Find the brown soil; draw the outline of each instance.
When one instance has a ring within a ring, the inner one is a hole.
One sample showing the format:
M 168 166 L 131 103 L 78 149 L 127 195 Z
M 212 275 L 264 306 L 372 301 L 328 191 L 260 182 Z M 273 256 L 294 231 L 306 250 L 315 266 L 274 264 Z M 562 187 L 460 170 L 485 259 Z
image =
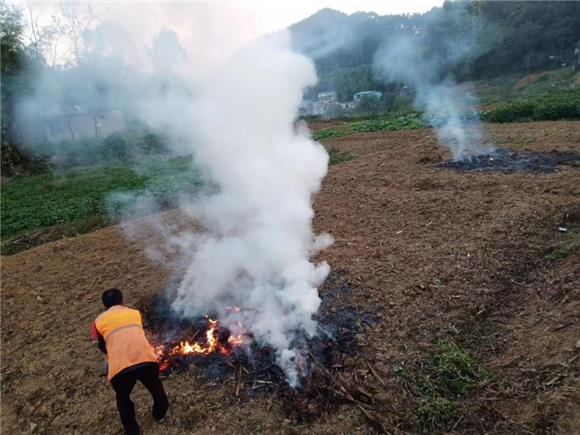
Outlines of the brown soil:
M 390 433 L 413 430 L 410 420 L 421 399 L 408 390 L 393 367 L 420 368 L 432 355 L 440 338 L 450 338 L 475 356 L 489 375 L 484 383 L 458 402 L 460 411 L 446 431 L 460 433 L 572 433 L 580 427 L 580 252 L 569 248 L 566 258 L 549 261 L 544 256 L 570 244 L 580 231 L 580 169 L 562 166 L 556 173 L 459 173 L 430 166 L 448 157 L 437 145 L 432 129 L 361 134 L 327 140 L 327 145 L 354 154 L 357 158 L 331 167 L 316 201 L 315 231 L 330 231 L 336 239 L 334 245 L 320 255 L 357 290 L 352 299 L 362 311 L 374 313 L 379 322 L 356 337 L 360 348 L 355 357 L 345 357 L 340 377 L 347 385 L 362 389 L 376 416 Z M 119 227 L 110 227 L 79 237 L 60 240 L 2 259 L 2 432 L 56 434 L 121 433 L 112 390 L 100 376 L 102 361 L 89 337 L 88 325 L 100 311 L 100 292 L 111 285 L 124 289 L 129 305 L 137 305 L 162 289 L 174 271 L 148 262 L 139 243 L 127 241 Z M 201 377 L 194 368 L 164 381 L 172 403 L 170 413 L 162 424 L 155 424 L 149 415 L 150 399 L 141 386 L 134 393 L 139 421 L 145 434 L 219 433 L 366 433 L 375 431 L 356 405 L 346 403 L 308 423 L 289 418 L 275 393 L 240 399 L 233 394 L 233 381 L 213 382 Z M 494 143 L 523 151 L 580 150 L 580 122 L 543 122 L 485 126 Z M 569 228 L 566 234 L 559 233 L 558 226 Z

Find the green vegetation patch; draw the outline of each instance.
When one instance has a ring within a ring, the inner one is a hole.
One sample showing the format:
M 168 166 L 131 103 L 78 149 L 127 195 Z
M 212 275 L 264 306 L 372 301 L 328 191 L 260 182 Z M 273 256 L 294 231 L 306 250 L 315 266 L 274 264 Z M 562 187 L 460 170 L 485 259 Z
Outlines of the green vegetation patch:
M 574 251 L 580 249 L 580 233 L 573 233 L 559 246 L 550 251 L 549 253 L 544 256 L 544 259 L 551 262 L 560 261 L 565 259 Z
M 406 387 L 415 396 L 418 404 L 408 417 L 412 430 L 416 432 L 429 433 L 450 430 L 459 415 L 464 399 L 484 383 L 488 375 L 468 351 L 459 347 L 452 339 L 444 339 L 437 344 L 437 350 L 430 359 L 411 369 L 400 366 L 395 367 L 395 372 L 403 381 Z
M 113 217 L 126 205 L 127 199 L 143 196 L 166 201 L 175 200 L 180 193 L 194 192 L 202 182 L 199 172 L 192 167 L 190 158 L 177 158 L 163 161 L 148 161 L 131 167 L 118 165 L 63 170 L 26 177 L 18 177 L 2 186 L 1 197 L 1 235 L 3 239 L 35 229 L 85 219 L 96 216 Z M 125 192 L 124 200 L 115 199 L 115 192 Z
M 313 137 L 316 141 L 334 137 L 339 137 L 357 133 L 368 132 L 391 131 L 422 128 L 427 126 L 420 113 L 412 113 L 404 114 L 390 113 L 377 118 L 359 119 L 345 120 L 344 124 L 314 132 Z
M 529 121 L 569 119 L 576 119 L 580 118 L 580 90 L 570 90 L 549 93 L 502 103 L 495 107 L 487 111 L 482 112 L 481 116 L 484 121 L 501 123 L 519 121 Z

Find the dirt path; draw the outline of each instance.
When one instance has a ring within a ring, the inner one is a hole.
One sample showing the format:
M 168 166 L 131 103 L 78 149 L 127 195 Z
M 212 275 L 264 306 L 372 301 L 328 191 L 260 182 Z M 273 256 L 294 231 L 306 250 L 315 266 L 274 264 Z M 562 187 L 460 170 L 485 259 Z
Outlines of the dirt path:
M 485 382 L 456 403 L 458 407 L 447 430 L 458 433 L 571 433 L 580 426 L 579 366 L 580 342 L 580 257 L 578 249 L 566 248 L 580 231 L 580 168 L 561 167 L 556 173 L 459 173 L 430 166 L 447 157 L 437 144 L 432 129 L 361 134 L 328 140 L 326 145 L 356 154 L 353 160 L 332 166 L 316 201 L 315 230 L 332 232 L 337 242 L 321 255 L 356 288 L 355 304 L 379 320 L 358 336 L 359 353 L 344 360 L 341 378 L 365 392 L 390 432 L 413 430 L 412 419 L 424 399 L 403 381 L 396 368 L 418 369 L 435 354 L 438 341 L 450 338 L 475 356 L 487 374 Z M 120 433 L 112 391 L 99 376 L 102 362 L 88 335 L 88 324 L 100 312 L 100 290 L 115 285 L 125 290 L 129 304 L 137 305 L 164 287 L 172 272 L 147 261 L 139 245 L 128 242 L 116 226 L 76 238 L 51 243 L 2 259 L 2 433 Z M 240 400 L 233 395 L 231 383 L 215 384 L 197 375 L 195 368 L 164 381 L 172 401 L 171 413 L 162 425 L 154 424 L 149 416 L 149 400 L 142 388 L 136 391 L 139 418 L 145 434 L 209 433 L 214 432 L 247 433 L 367 433 L 372 430 L 357 407 L 346 403 L 308 423 L 288 418 L 275 394 Z M 580 150 L 580 122 L 543 122 L 485 126 L 494 142 L 520 150 Z M 558 226 L 566 226 L 568 233 L 559 233 Z

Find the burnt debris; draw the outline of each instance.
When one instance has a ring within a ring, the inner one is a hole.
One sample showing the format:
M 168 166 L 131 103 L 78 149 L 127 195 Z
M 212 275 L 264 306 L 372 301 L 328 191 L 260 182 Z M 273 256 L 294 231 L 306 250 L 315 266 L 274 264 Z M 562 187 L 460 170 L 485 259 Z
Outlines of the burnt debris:
M 176 318 L 170 307 L 170 301 L 163 295 L 156 295 L 141 306 L 146 327 L 152 334 L 156 343 L 163 345 L 163 354 L 160 359 L 164 376 L 170 376 L 186 370 L 191 366 L 195 366 L 201 375 L 212 380 L 233 379 L 249 387 L 243 389 L 244 393 L 269 390 L 285 391 L 291 395 L 284 373 L 276 364 L 274 351 L 266 345 L 257 342 L 249 335 L 249 344 L 242 346 L 228 346 L 227 342 L 230 332 L 225 328 L 218 326 L 215 333 L 222 343 L 227 343 L 223 353 L 218 351 L 207 354 L 171 354 L 169 350 L 183 341 L 202 340 L 208 329 L 208 318 L 200 317 L 192 321 Z M 311 338 L 299 333 L 296 338 L 295 347 L 303 350 L 306 377 L 301 380 L 303 387 L 310 386 L 321 376 L 325 376 L 339 367 L 343 355 L 350 355 L 357 350 L 355 338 L 362 322 L 369 324 L 374 321 L 371 314 L 361 314 L 349 301 L 355 290 L 339 274 L 331 274 L 327 280 L 321 293 L 321 306 L 316 318 L 319 324 L 319 334 Z
M 580 167 L 580 153 L 569 151 L 529 152 L 520 152 L 504 149 L 499 149 L 487 155 L 476 156 L 460 160 L 453 160 L 434 165 L 435 167 L 445 169 L 453 169 L 459 171 L 473 171 L 477 172 L 490 171 L 510 172 L 519 171 L 554 172 L 559 166 L 564 165 L 576 167 Z

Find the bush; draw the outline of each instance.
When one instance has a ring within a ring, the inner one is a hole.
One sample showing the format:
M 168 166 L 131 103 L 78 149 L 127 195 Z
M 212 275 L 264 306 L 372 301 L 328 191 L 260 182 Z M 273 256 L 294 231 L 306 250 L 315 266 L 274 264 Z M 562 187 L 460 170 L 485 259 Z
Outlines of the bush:
M 102 147 L 103 151 L 103 156 L 106 161 L 115 161 L 124 162 L 128 161 L 131 154 L 128 141 L 120 134 L 114 134 L 104 138 Z
M 347 151 L 341 151 L 340 149 L 336 148 L 332 148 L 328 150 L 329 158 L 329 165 L 332 165 L 337 164 L 351 160 L 355 158 L 355 156 L 349 152 Z
M 543 120 L 574 119 L 580 118 L 580 91 L 572 90 L 574 91 L 555 92 L 525 99 L 508 102 L 502 104 L 490 110 L 484 112 L 480 115 L 484 121 L 501 123 L 505 122 L 524 121 L 532 120 L 536 121 Z
M 56 145 L 46 144 L 43 148 L 55 167 L 68 168 L 93 165 L 99 163 L 109 164 L 114 163 L 125 163 L 142 155 L 161 154 L 168 151 L 164 141 L 158 136 L 152 133 L 129 132 L 111 134 L 104 138 L 89 138 L 81 139 L 74 143 L 70 141 L 64 141 Z
M 146 133 L 139 142 L 139 145 L 142 151 L 146 153 L 155 154 L 162 153 L 167 151 L 166 146 L 162 139 L 158 136 L 152 133 Z

